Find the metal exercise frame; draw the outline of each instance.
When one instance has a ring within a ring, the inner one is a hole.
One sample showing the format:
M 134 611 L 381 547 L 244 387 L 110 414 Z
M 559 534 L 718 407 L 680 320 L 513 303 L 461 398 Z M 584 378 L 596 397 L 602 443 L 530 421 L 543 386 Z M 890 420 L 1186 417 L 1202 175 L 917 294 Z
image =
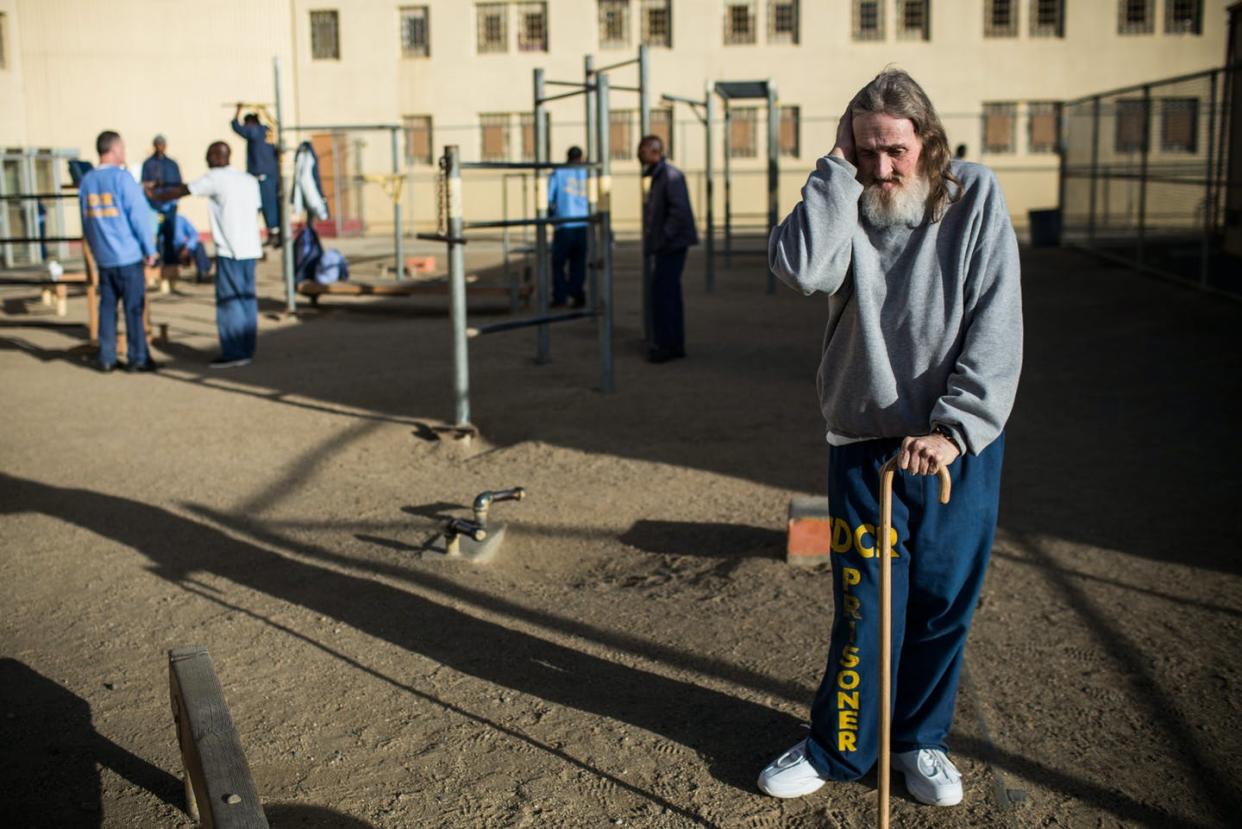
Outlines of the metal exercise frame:
M 532 327 L 536 328 L 536 363 L 547 363 L 550 351 L 549 324 L 593 317 L 597 319 L 602 393 L 615 391 L 613 356 L 613 296 L 611 239 L 609 139 L 609 84 L 607 75 L 599 74 L 595 86 L 596 140 L 601 160 L 598 164 L 559 164 L 546 161 L 546 120 L 537 116 L 535 123 L 537 159 L 533 162 L 461 162 L 457 145 L 446 145 L 441 165 L 444 177 L 444 221 L 440 233 L 418 234 L 418 238 L 444 241 L 449 265 L 450 311 L 453 334 L 455 427 L 470 430 L 468 339 L 478 336 Z M 586 221 L 599 228 L 599 236 L 606 242 L 600 246 L 600 269 L 591 272 L 591 305 L 589 309 L 551 315 L 548 306 L 550 275 L 547 252 L 547 227 L 583 221 L 582 217 L 548 218 L 545 191 L 536 218 L 469 221 L 463 219 L 461 174 L 464 169 L 488 169 L 545 171 L 566 168 L 587 168 L 593 207 Z M 537 289 L 538 312 L 532 317 L 475 327 L 467 326 L 464 248 L 467 241 L 465 230 L 495 228 L 535 227 L 539 261 Z M 536 90 L 541 87 L 541 72 L 536 71 Z
M 705 128 L 705 259 L 705 291 L 710 292 L 714 291 L 715 275 L 714 171 L 713 140 L 714 102 L 712 85 L 709 81 L 706 85 L 704 98 L 700 100 L 691 98 L 666 94 L 661 96 L 662 100 L 672 103 L 683 103 L 689 105 Z
M 779 220 L 779 105 L 776 83 L 770 79 L 765 81 L 747 82 L 717 82 L 710 85 L 714 92 L 722 98 L 724 123 L 723 137 L 724 203 L 724 255 L 726 267 L 731 266 L 733 252 L 733 212 L 732 208 L 731 131 L 732 116 L 730 100 L 766 99 L 767 153 L 767 228 L 769 236 Z M 772 294 L 777 290 L 775 273 L 768 269 L 767 293 Z
M 402 177 L 401 144 L 401 124 L 360 124 L 296 125 L 285 126 L 282 118 L 280 73 L 279 58 L 273 58 L 275 93 L 277 148 L 282 160 L 287 149 L 285 142 L 285 133 L 308 132 L 340 133 L 345 132 L 384 131 L 389 132 L 391 153 L 391 177 Z M 294 283 L 294 259 L 291 247 L 291 224 L 288 207 L 292 186 L 287 188 L 281 163 L 281 177 L 278 184 L 281 204 L 282 265 L 286 284 L 287 308 L 288 313 L 296 313 L 296 291 Z M 404 277 L 405 272 L 401 193 L 399 188 L 393 198 L 393 241 L 395 260 L 394 274 L 399 281 Z

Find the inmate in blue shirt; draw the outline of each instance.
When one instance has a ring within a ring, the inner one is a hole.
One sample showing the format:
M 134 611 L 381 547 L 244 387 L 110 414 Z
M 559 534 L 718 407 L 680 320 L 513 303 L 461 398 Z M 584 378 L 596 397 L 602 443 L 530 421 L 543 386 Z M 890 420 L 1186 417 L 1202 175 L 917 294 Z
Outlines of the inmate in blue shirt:
M 99 267 L 119 267 L 133 264 L 155 253 L 151 224 L 151 215 L 144 192 L 128 171 L 114 165 L 105 165 L 91 170 L 84 175 L 79 186 L 79 197 L 84 235 Z
M 278 172 L 278 167 L 275 147 L 266 141 L 267 129 L 260 124 L 243 124 L 235 118 L 231 124 L 233 131 L 246 140 L 247 144 L 247 173 L 257 177 L 266 175 L 275 176 Z
M 589 213 L 589 204 L 587 194 L 587 170 L 583 168 L 568 167 L 555 169 L 550 175 L 548 182 L 548 193 L 549 213 L 553 218 L 587 217 Z M 560 228 L 584 227 L 588 222 L 571 222 L 554 226 Z
M 141 177 L 143 182 L 154 181 L 160 186 L 164 187 L 181 184 L 182 180 L 178 164 L 166 156 L 161 157 L 153 154 L 142 163 Z M 150 200 L 151 208 L 161 213 L 168 214 L 176 210 L 177 200 L 158 201 Z
M 174 248 L 178 250 L 184 248 L 190 251 L 194 251 L 200 243 L 200 237 L 198 231 L 184 215 L 177 213 L 174 230 Z

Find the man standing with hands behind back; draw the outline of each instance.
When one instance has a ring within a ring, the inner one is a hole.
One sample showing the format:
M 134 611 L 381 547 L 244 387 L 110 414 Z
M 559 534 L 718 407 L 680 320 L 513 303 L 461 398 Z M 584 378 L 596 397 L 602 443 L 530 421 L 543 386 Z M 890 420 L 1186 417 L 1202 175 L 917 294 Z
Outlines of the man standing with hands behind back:
M 879 468 L 896 452 L 901 470 L 893 486 L 893 760 L 915 800 L 946 807 L 962 800 L 961 776 L 946 754 L 965 642 L 989 557 L 997 516 L 1005 424 L 1015 397 L 1023 350 L 1018 248 L 1004 199 L 992 171 L 978 164 L 952 160 L 944 129 L 927 95 L 907 73 L 893 69 L 883 71 L 854 97 L 839 124 L 836 145 L 805 182 L 801 201 L 769 237 L 769 265 L 784 282 L 808 295 L 817 291 L 828 294 L 828 320 L 817 382 L 829 449 L 828 496 L 834 523 L 847 523 L 850 538 L 833 549 L 834 618 L 827 667 L 811 707 L 811 734 L 762 770 L 758 786 L 770 796 L 806 796 L 830 780 L 853 780 L 868 774 L 878 757 L 878 519 Z M 936 473 L 943 468 L 952 476 L 952 501 L 938 505 Z
M 97 265 L 99 281 L 99 369 L 108 373 L 116 367 L 116 311 L 118 298 L 124 307 L 127 341 L 127 371 L 155 371 L 158 365 L 149 358 L 144 324 L 145 288 L 144 266 L 153 266 L 156 261 L 154 241 L 150 230 L 150 211 L 143 190 L 125 168 L 125 146 L 119 134 L 110 130 L 99 133 L 95 144 L 101 164 L 81 177 L 79 195 L 83 234 Z
M 651 178 L 643 243 L 643 255 L 651 258 L 651 305 L 653 342 L 649 343 L 648 360 L 655 364 L 685 357 L 684 313 L 681 279 L 689 247 L 699 243 L 687 187 L 683 173 L 665 159 L 662 139 L 656 135 L 648 135 L 641 139 L 637 155 L 643 167 L 643 175 Z

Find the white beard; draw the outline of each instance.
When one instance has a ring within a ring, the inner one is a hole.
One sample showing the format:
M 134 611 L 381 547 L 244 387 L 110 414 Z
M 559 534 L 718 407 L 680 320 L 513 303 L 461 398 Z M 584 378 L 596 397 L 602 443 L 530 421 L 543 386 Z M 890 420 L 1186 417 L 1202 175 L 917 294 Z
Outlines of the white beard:
M 862 215 L 866 222 L 877 229 L 882 229 L 899 225 L 916 226 L 922 223 L 925 217 L 930 186 L 926 177 L 919 175 L 913 179 L 905 181 L 889 192 L 885 192 L 877 181 L 866 186 L 859 202 Z

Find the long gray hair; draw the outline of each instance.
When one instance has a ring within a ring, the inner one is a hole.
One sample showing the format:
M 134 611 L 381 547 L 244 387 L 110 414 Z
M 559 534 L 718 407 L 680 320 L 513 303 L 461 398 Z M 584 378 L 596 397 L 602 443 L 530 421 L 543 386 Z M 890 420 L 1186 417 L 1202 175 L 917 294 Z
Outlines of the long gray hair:
M 911 120 L 915 134 L 922 140 L 920 167 L 929 184 L 928 206 L 933 222 L 941 219 L 948 205 L 960 197 L 961 183 L 951 172 L 950 163 L 952 155 L 944 128 L 929 98 L 917 82 L 907 72 L 893 68 L 886 68 L 856 94 L 849 106 L 851 112 L 879 113 Z M 951 192 L 949 182 L 957 186 Z

